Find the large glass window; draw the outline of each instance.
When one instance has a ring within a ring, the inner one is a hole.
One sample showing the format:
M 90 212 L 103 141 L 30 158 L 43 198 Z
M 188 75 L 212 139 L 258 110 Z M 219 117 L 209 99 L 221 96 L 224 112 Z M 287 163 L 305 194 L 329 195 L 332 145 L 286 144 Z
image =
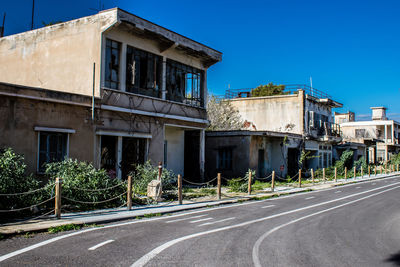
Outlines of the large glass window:
M 68 133 L 43 132 L 39 132 L 39 148 L 38 171 L 40 172 L 44 172 L 46 163 L 56 162 L 63 161 L 67 155 L 67 147 Z
M 109 39 L 107 39 L 106 42 L 105 75 L 105 86 L 109 88 L 116 89 L 120 88 L 119 87 L 119 73 L 120 51 L 120 43 Z
M 156 55 L 130 46 L 128 46 L 127 50 L 126 83 L 126 91 L 155 97 L 161 97 L 161 89 L 162 67 L 162 57 Z
M 166 80 L 167 98 L 169 100 L 186 103 L 195 106 L 203 106 L 203 71 L 183 64 L 177 62 L 172 60 L 167 60 L 167 68 L 166 72 L 167 78 Z

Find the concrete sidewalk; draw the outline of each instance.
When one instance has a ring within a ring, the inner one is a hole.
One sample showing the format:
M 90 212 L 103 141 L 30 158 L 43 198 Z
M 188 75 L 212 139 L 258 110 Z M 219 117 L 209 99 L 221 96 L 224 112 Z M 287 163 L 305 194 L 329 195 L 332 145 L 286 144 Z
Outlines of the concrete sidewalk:
M 291 194 L 313 190 L 320 190 L 336 186 L 357 182 L 363 182 L 371 180 L 386 178 L 398 175 L 400 173 L 392 173 L 392 174 L 372 176 L 363 178 L 359 177 L 345 180 L 341 179 L 336 182 L 330 181 L 313 185 L 311 184 L 304 184 L 302 188 L 285 187 L 281 186 L 275 188 L 275 193 L 268 189 L 263 192 L 255 194 L 233 198 L 227 198 L 222 200 L 208 201 L 194 203 L 190 201 L 184 201 L 183 205 L 180 205 L 176 202 L 166 203 L 162 203 L 155 205 L 137 206 L 128 211 L 126 207 L 114 209 L 107 209 L 83 212 L 67 213 L 63 213 L 61 219 L 57 219 L 52 215 L 41 219 L 24 221 L 0 225 L 0 234 L 5 235 L 12 235 L 30 232 L 36 232 L 45 231 L 50 228 L 70 224 L 82 225 L 87 224 L 98 224 L 149 216 L 157 216 L 164 214 L 213 206 L 223 205 L 236 203 L 244 201 L 277 196 Z

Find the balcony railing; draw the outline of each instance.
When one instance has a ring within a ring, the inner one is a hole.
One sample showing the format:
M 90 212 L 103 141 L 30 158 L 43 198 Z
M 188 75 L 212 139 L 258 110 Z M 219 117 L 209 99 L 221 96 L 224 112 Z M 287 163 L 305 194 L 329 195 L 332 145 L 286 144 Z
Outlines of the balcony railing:
M 326 93 L 317 89 L 304 84 L 286 84 L 283 93 L 284 95 L 297 94 L 298 90 L 302 90 L 308 95 L 321 99 L 326 99 L 324 98 L 332 99 L 332 97 Z M 226 99 L 243 98 L 252 97 L 251 92 L 254 88 L 243 88 L 241 89 L 230 89 L 226 90 L 224 98 Z
M 309 127 L 312 129 L 310 130 L 316 130 L 318 136 L 332 136 L 339 137 L 341 136 L 341 132 L 340 125 L 338 124 L 333 123 L 329 122 L 325 122 L 321 120 L 313 127 Z

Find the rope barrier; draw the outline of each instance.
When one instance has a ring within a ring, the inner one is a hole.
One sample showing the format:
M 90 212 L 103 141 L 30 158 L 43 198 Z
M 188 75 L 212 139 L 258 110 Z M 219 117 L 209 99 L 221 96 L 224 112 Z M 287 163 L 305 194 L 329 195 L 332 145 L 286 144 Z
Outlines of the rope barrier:
M 185 180 L 182 176 L 182 180 L 186 182 L 187 183 L 195 185 L 207 185 L 212 182 L 216 180 L 218 178 L 216 177 L 213 179 L 207 182 L 203 183 L 199 183 L 191 182 L 187 180 Z
M 122 196 L 127 194 L 127 191 L 113 198 L 107 200 L 99 201 L 89 202 L 76 200 L 72 199 L 62 196 L 62 199 L 68 200 L 74 202 L 82 204 L 96 204 L 105 203 L 116 199 Z
M 94 192 L 109 190 L 115 188 L 119 186 L 124 185 L 126 186 L 126 184 L 127 183 L 123 182 L 121 183 L 120 183 L 111 187 L 98 189 L 89 189 L 81 188 L 69 187 L 70 189 L 83 191 Z
M 255 177 L 255 180 L 266 180 L 270 178 L 271 176 L 272 178 L 272 174 L 271 174 L 268 176 L 263 178 L 257 177 Z
M 14 212 L 30 209 L 36 206 L 39 206 L 54 199 L 56 197 L 51 197 L 53 198 L 50 198 L 40 203 L 31 205 L 31 206 L 26 207 L 17 209 L 5 210 L 0 210 L 0 213 L 13 212 Z
M 0 196 L 9 196 L 24 195 L 31 194 L 45 189 L 51 186 L 54 186 L 55 184 L 54 182 L 53 184 L 47 185 L 41 188 L 25 192 L 16 193 L 0 194 Z

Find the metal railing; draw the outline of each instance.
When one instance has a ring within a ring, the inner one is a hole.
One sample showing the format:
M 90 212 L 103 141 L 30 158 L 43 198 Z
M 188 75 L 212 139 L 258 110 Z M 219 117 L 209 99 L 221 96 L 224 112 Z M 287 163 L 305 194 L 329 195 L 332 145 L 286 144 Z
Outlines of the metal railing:
M 283 86 L 285 86 L 285 89 L 283 91 L 283 95 L 297 94 L 298 90 L 302 90 L 308 95 L 321 99 L 332 99 L 332 97 L 328 94 L 322 91 L 304 84 L 288 84 Z M 243 98 L 252 97 L 252 90 L 255 88 L 243 88 L 241 89 L 230 89 L 226 90 L 225 95 L 225 99 Z

